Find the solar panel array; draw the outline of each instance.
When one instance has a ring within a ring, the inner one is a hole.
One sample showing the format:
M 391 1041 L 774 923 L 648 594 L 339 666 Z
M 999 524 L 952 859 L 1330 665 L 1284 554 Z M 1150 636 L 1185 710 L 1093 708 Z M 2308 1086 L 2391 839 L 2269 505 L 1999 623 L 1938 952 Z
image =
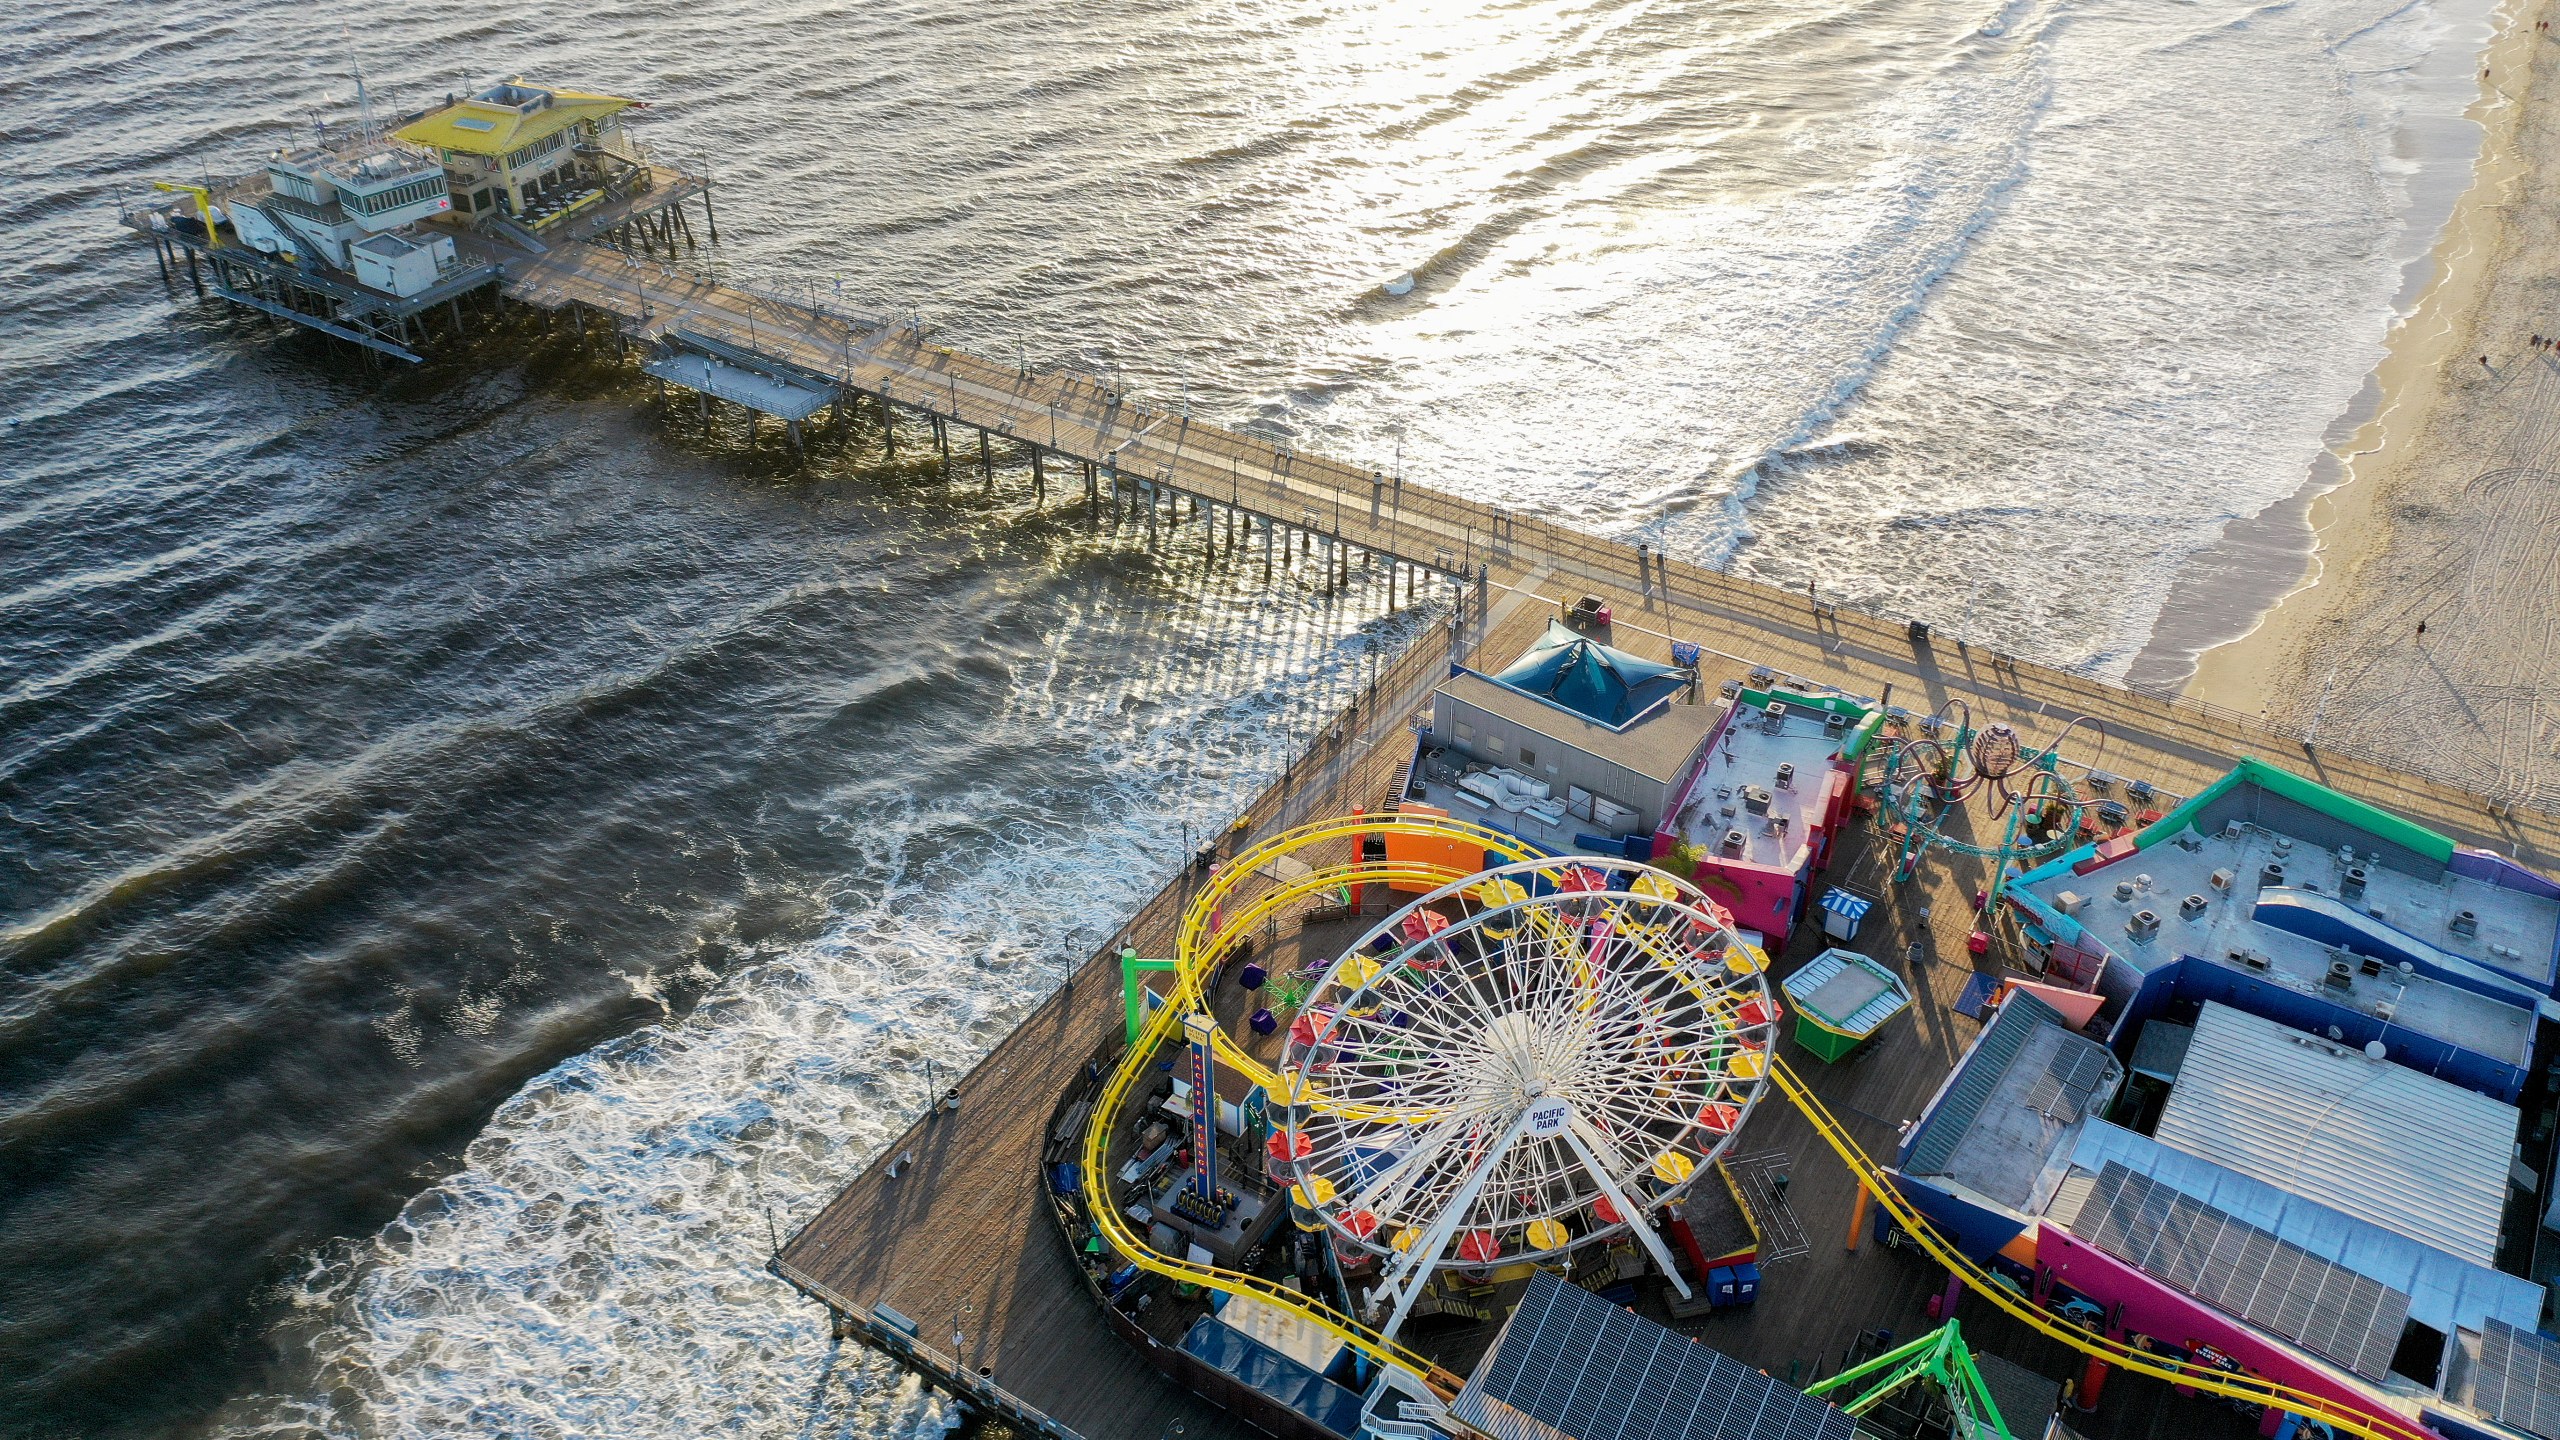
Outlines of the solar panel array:
M 2080 1118 L 2105 1074 L 2109 1055 L 2103 1048 L 2092 1046 L 2066 1046 L 2056 1055 L 2052 1067 L 2033 1084 L 2025 1100 L 2026 1106 L 2066 1125 Z
M 2550 1440 L 2560 1440 L 2560 1346 L 2502 1321 L 2490 1319 L 2484 1323 L 2473 1394 L 2473 1407 L 2504 1424 Z
M 2312 1253 L 2112 1160 L 2069 1227 L 2079 1238 L 2202 1301 L 2303 1346 L 2370 1380 L 2383 1380 L 2407 1319 L 2409 1296 Z
M 1853 1440 L 1856 1426 L 1845 1412 L 1750 1369 L 1712 1349 L 1542 1272 L 1534 1278 L 1515 1314 L 1452 1406 L 1454 1419 L 1497 1440 L 1831 1440 Z

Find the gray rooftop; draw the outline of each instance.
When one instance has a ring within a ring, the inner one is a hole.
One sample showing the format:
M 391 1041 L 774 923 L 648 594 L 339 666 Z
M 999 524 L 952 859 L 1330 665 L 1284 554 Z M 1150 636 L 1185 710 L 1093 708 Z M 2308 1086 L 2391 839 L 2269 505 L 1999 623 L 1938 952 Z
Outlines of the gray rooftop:
M 1452 677 L 1439 687 L 1441 692 L 1509 723 L 1521 731 L 1549 738 L 1665 785 L 1676 782 L 1724 712 L 1718 707 L 1672 702 L 1620 732 L 1468 670 Z
M 2353 907 L 2339 895 L 2347 864 L 2332 850 L 2312 847 L 2255 824 L 2242 824 L 2236 831 L 2188 832 L 2090 873 L 2048 877 L 2026 887 L 2041 900 L 2077 918 L 2117 959 L 2145 973 L 2188 956 L 2213 962 L 2518 1066 L 2529 1058 L 2534 1026 L 2533 997 L 2521 983 L 2490 971 L 2494 946 L 2548 955 L 2560 914 L 2553 902 L 2430 869 L 2424 876 L 2357 857 L 2366 874 L 2364 895 Z M 2333 946 L 2260 921 L 2261 903 L 2361 917 L 2441 954 L 2441 961 L 2512 993 L 2513 1003 L 2383 962 L 2355 962 L 2341 984 L 2332 979 Z M 2465 908 L 2481 920 L 2478 937 L 2455 936 L 2446 921 Z M 2160 922 L 2156 936 L 2139 940 L 2128 925 L 2137 912 L 2148 912 Z M 2260 875 L 2268 863 L 2283 866 L 2284 883 L 2262 886 Z
M 2067 1030 L 2056 1011 L 2030 995 L 2013 992 L 1938 1093 L 1911 1139 L 1901 1169 L 1907 1174 L 1950 1182 L 2016 1212 L 2034 1212 L 2051 1196 L 2067 1168 L 2072 1138 L 2085 1116 L 2111 1098 L 2124 1072 L 2105 1045 Z
M 1724 728 L 1676 821 L 1681 836 L 1715 853 L 1727 831 L 1741 829 L 1747 840 L 1741 861 L 1782 870 L 1799 869 L 1814 834 L 1813 824 L 1825 811 L 1834 774 L 1831 764 L 1849 731 L 1826 728 L 1823 712 L 1790 706 L 1772 726 L 1766 708 L 1735 701 L 1732 722 Z M 1742 806 L 1740 792 L 1746 786 L 1768 791 L 1771 801 L 1767 818 L 1751 814 Z M 1777 774 L 1781 764 L 1793 766 L 1791 783 L 1780 787 Z M 1783 832 L 1770 822 L 1784 819 Z

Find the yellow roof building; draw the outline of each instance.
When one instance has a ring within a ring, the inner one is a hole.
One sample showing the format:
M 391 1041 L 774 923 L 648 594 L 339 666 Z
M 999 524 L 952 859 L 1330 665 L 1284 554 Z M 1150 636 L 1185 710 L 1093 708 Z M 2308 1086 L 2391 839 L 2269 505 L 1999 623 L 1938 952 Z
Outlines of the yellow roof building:
M 416 145 L 473 156 L 503 157 L 586 121 L 600 121 L 638 103 L 629 98 L 569 90 L 538 88 L 513 79 L 438 110 L 396 132 L 398 138 Z

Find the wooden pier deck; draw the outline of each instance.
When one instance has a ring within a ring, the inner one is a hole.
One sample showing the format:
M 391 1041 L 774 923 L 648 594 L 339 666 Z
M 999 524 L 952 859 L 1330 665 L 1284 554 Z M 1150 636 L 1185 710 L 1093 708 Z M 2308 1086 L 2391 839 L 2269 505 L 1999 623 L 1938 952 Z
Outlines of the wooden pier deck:
M 1665 659 L 1674 637 L 1707 647 L 1707 685 L 1761 668 L 1926 712 L 1960 699 L 1978 722 L 2008 720 L 2036 743 L 2076 716 L 2099 722 L 2071 758 L 2156 788 L 2162 805 L 2197 792 L 2246 754 L 2290 767 L 2454 836 L 2548 871 L 2560 867 L 2560 816 L 2503 806 L 2364 756 L 2340 754 L 2241 717 L 2149 696 L 1429 490 L 1115 396 L 1091 376 L 1028 371 L 934 345 L 914 331 L 684 276 L 622 251 L 574 242 L 508 264 L 507 294 L 518 302 L 609 317 L 628 336 L 651 340 L 681 330 L 838 382 L 847 401 L 930 423 L 948 461 L 949 427 L 976 431 L 1013 454 L 1069 464 L 1164 525 L 1168 549 L 1235 519 L 1348 567 L 1380 558 L 1443 576 L 1462 601 L 1458 652 L 1499 664 L 1523 649 L 1563 598 L 1591 590 L 1614 603 L 1618 646 Z M 962 1080 L 959 1110 L 915 1124 L 776 1255 L 775 1270 L 873 1341 L 992 1409 L 1099 1440 L 1226 1432 L 1235 1423 L 1162 1378 L 1108 1327 L 1043 1200 L 1039 1163 L 1058 1099 L 1120 1023 L 1117 965 L 1102 955 Z M 1773 1267 L 1762 1306 L 1682 1326 L 1741 1359 L 1805 1381 L 1837 1370 L 1865 1330 L 1915 1335 L 1944 1276 L 1916 1259 L 1843 1247 L 1854 1185 L 1797 1114 L 1773 1102 L 1752 1121 L 1745 1148 L 1793 1154 L 1791 1204 L 1813 1242 L 1810 1254 Z M 1866 947 L 1907 973 L 1918 999 L 1898 1031 L 1837 1068 L 1790 1056 L 1871 1153 L 1884 1153 L 1972 1039 L 1977 1024 L 1954 1010 L 1967 979 L 2001 961 L 1964 950 L 1979 864 L 1933 856 L 1917 883 L 1896 889 L 1857 835 L 1828 877 L 1882 899 Z M 1249 834 L 1378 802 L 1403 760 L 1407 717 L 1445 670 L 1453 638 L 1433 632 L 1245 818 Z M 2247 1434 L 2235 1416 L 2164 1387 L 2119 1376 L 2101 1413 L 2078 1424 L 2094 1437 Z M 2062 1379 L 2073 1360 L 1975 1301 L 1959 1311 L 1990 1348 Z M 1127 935 L 1143 954 L 1163 952 L 1183 896 L 1179 881 L 1133 919 Z M 1776 968 L 1782 974 L 1821 948 L 1810 928 Z M 912 1336 L 874 1320 L 878 1306 L 911 1322 Z
M 1044 1007 L 964 1080 L 959 1111 L 917 1124 L 806 1225 L 777 1256 L 777 1272 L 861 1325 L 877 1304 L 914 1321 L 924 1346 L 945 1354 L 961 1307 L 958 1363 L 941 1365 L 967 1381 L 983 1366 L 1010 1399 L 1091 1440 L 1153 1440 L 1180 1422 L 1192 1433 L 1226 1433 L 1234 1425 L 1162 1378 L 1107 1327 L 1043 1200 L 1038 1160 L 1060 1095 L 1076 1084 L 1085 1061 L 1115 1038 L 1120 1015 L 1117 968 L 1099 956 L 1070 988 Z M 1978 862 L 1934 856 L 1910 886 L 1889 883 L 1891 857 L 1853 829 L 1825 878 L 1879 899 L 1860 944 L 1910 979 L 1915 1007 L 1879 1040 L 1836 1067 L 1785 1043 L 1787 1059 L 1873 1154 L 1887 1153 L 1980 1028 L 1955 1008 L 1973 973 L 1999 969 L 2002 953 L 1976 959 L 1965 950 L 1973 890 L 1988 878 Z M 1756 1366 L 1805 1382 L 1840 1369 L 1863 1332 L 1886 1328 L 1907 1340 L 1932 1324 L 1923 1311 L 1946 1277 L 1919 1258 L 1845 1245 L 1855 1185 L 1801 1116 L 1774 1099 L 1754 1114 L 1740 1148 L 1791 1155 L 1788 1204 L 1811 1242 L 1810 1254 L 1771 1266 L 1759 1307 L 1680 1323 L 1681 1328 Z M 1911 644 L 1908 633 L 1800 613 L 1794 650 L 1783 627 L 1757 631 L 1763 653 L 1802 661 L 1779 669 L 1875 694 L 1890 679 L 1897 698 L 1964 694 L 2048 734 L 2067 710 L 2007 664 Z M 1379 802 L 1403 759 L 1404 720 L 1445 670 L 1449 645 L 1428 634 L 1341 729 L 1342 739 L 1255 803 L 1246 818 L 1250 834 Z M 2098 758 L 2118 776 L 2150 779 L 2167 802 L 2220 776 L 2233 752 L 2211 727 L 2173 730 L 2157 702 L 2090 687 L 2121 725 Z M 2527 864 L 2555 860 L 2550 816 L 2492 817 L 2467 796 L 2295 749 L 2273 757 L 2313 769 L 2342 788 L 2409 811 L 2474 843 L 2513 843 Z M 2212 1402 L 2120 1375 L 2099 1414 L 2077 1423 L 2093 1437 L 2245 1436 L 2252 1428 Z M 1534 638 L 1553 606 L 1525 588 L 1496 594 L 1492 617 L 1460 640 L 1488 662 L 1510 658 Z M 2064 1380 L 2078 1361 L 1976 1300 L 1959 1309 L 1978 1345 Z M 1696 608 L 1628 605 L 1623 590 L 1615 644 L 1666 659 L 1669 634 L 1696 635 Z M 1163 953 L 1186 889 L 1177 881 L 1137 916 L 1130 935 L 1142 953 Z M 1782 976 L 1824 948 L 1818 926 L 1803 926 L 1771 971 Z M 1701 691 L 1747 672 L 1750 661 L 1730 657 L 1709 664 Z M 914 1164 L 892 1179 L 883 1160 L 910 1151 Z
M 2099 722 L 2107 738 L 2086 757 L 2120 775 L 2150 779 L 2166 793 L 2190 793 L 2244 754 L 2288 765 L 2464 840 L 2526 857 L 2560 846 L 2560 815 L 2495 803 L 2422 776 L 2426 756 L 2357 756 L 2270 729 L 2258 719 L 2146 695 L 1944 637 L 1918 638 L 1906 623 L 1862 613 L 1392 478 L 1120 396 L 1092 376 L 1017 367 L 934 344 L 913 329 L 721 285 L 602 245 L 572 241 L 506 262 L 506 294 L 523 303 L 607 315 L 637 338 L 687 331 L 838 381 L 851 402 L 869 401 L 1047 459 L 1086 466 L 1150 506 L 1189 496 L 1212 526 L 1228 513 L 1330 546 L 1338 556 L 1375 556 L 1437 572 L 1473 588 L 1480 618 L 1513 592 L 1541 603 L 1591 590 L 1617 604 L 1622 635 L 1693 640 L 1731 659 L 1889 699 L 1924 713 L 1953 698 L 1970 704 L 1977 719 L 2010 719 L 2031 739 L 2078 715 Z

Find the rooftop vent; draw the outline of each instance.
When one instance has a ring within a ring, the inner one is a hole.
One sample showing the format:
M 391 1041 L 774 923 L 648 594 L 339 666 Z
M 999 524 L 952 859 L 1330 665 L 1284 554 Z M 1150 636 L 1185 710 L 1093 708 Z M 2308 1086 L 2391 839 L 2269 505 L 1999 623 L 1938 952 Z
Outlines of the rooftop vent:
M 2479 932 L 2479 922 L 2475 911 L 2465 909 L 2456 912 L 2449 922 L 2449 928 L 2453 934 L 2466 937 L 2476 937 Z
M 2274 851 L 2280 857 L 2285 857 L 2290 855 L 2294 842 L 2290 836 L 2278 835 L 2274 842 Z
M 2378 977 L 2383 972 L 2383 963 L 2380 959 L 2372 957 L 2362 957 L 2358 968 L 2361 974 L 2370 977 Z
M 1737 858 L 1743 855 L 1747 849 L 1748 837 L 1740 827 L 1726 830 L 1720 844 L 1720 853 L 1727 858 Z
M 2229 889 L 2236 877 L 2234 871 L 2227 867 L 2214 869 L 2209 878 L 2209 884 L 2213 890 L 2224 891 Z
M 1795 766 L 1791 763 L 1781 763 L 1776 768 L 1774 782 L 1776 788 L 1782 790 L 1792 790 L 1795 776 Z
M 2270 959 L 2266 954 L 2252 950 L 2243 949 L 2228 952 L 2228 958 L 2233 962 L 2245 968 L 2256 971 L 2266 971 L 2270 966 Z
M 2135 892 L 2135 885 L 2130 880 L 2116 882 L 2114 889 L 2114 898 L 2120 902 L 2130 902 Z
M 2073 890 L 2062 890 L 2055 895 L 2054 901 L 2057 911 L 2066 916 L 2077 916 L 2088 902 L 2086 897 Z
M 2239 842 L 2245 832 L 2245 826 L 2239 819 L 2227 820 L 2220 835 L 2225 841 Z
M 2146 942 L 2157 936 L 2161 923 L 2159 915 L 2151 909 L 2135 911 L 2127 922 L 2127 935 L 2136 942 Z
M 2341 898 L 2350 901 L 2360 900 L 2365 895 L 2369 873 L 2362 865 L 2350 865 L 2343 873 L 2339 889 Z
M 2190 828 L 2176 836 L 2174 843 L 2181 849 L 2190 853 L 2199 852 L 2203 845 L 2203 838 Z
M 2180 902 L 2179 913 L 2183 919 L 2193 920 L 2203 915 L 2208 907 L 2208 900 L 2203 894 L 2191 893 Z

